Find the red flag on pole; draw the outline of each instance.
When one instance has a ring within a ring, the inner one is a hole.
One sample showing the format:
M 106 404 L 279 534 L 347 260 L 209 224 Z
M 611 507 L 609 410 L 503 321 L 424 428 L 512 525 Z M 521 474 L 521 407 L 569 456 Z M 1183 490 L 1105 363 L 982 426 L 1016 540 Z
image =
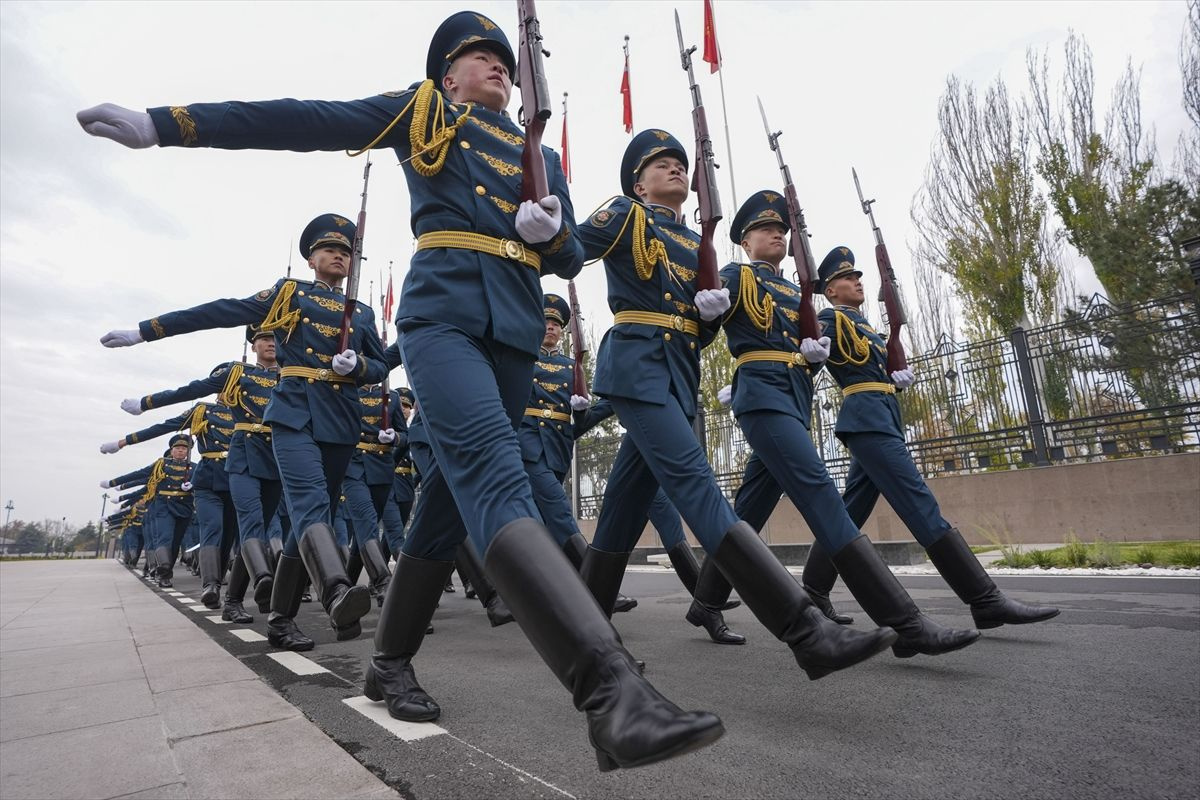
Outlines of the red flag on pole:
M 386 330 L 386 325 L 391 318 L 394 301 L 392 276 L 389 271 L 389 279 L 383 305 L 383 320 Z
M 569 149 L 568 127 L 567 118 L 567 92 L 563 92 L 563 117 L 562 130 L 561 155 L 562 167 L 565 179 L 569 184 L 571 181 L 571 169 Z
M 712 0 L 704 0 L 704 26 L 703 49 L 703 61 L 710 63 L 711 67 L 710 72 L 717 72 L 721 66 L 721 58 L 715 31 L 715 24 L 712 5 Z
M 623 124 L 626 133 L 632 133 L 633 129 L 633 117 L 631 95 L 630 68 L 629 63 L 629 36 L 626 35 L 624 49 L 624 68 L 620 91 L 623 97 Z

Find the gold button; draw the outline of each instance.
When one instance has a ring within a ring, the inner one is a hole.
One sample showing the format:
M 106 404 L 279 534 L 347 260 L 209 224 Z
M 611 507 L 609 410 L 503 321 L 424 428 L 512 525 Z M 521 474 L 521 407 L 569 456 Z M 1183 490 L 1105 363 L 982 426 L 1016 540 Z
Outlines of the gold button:
M 356 307 L 355 311 L 357 312 L 355 313 L 362 313 L 362 309 L 357 307 Z
M 301 320 L 304 324 L 308 324 L 310 322 L 310 318 L 309 317 L 305 317 Z
M 690 349 L 695 350 L 696 348 L 696 344 L 693 340 L 693 342 L 689 342 Z
M 668 301 L 672 300 L 672 296 L 670 292 L 668 292 L 664 294 L 664 299 Z
M 760 277 L 756 277 L 756 282 L 760 284 L 762 283 L 762 278 Z
M 307 354 L 311 354 L 315 351 L 312 350 L 314 349 L 310 347 L 305 349 L 307 350 L 305 351 Z
M 305 292 L 303 291 L 299 291 L 298 294 L 301 297 L 305 296 Z
M 481 196 L 485 195 L 487 191 L 485 187 L 481 185 L 477 185 L 475 188 L 476 193 Z
M 347 332 L 352 334 L 354 332 L 354 328 L 352 327 L 350 327 Z
M 333 389 L 336 391 L 340 391 L 340 385 L 336 383 L 333 385 Z
M 666 341 L 670 341 L 672 337 L 671 338 L 671 333 L 668 332 L 664 333 L 664 340 Z
M 539 424 L 540 427 L 544 427 L 545 426 L 545 422 L 544 421 L 540 421 Z
M 460 140 L 460 146 L 464 149 L 468 149 L 468 151 L 471 147 L 471 146 L 469 142 L 464 140 Z
M 307 381 L 311 384 L 315 383 L 315 380 L 312 378 L 308 378 Z

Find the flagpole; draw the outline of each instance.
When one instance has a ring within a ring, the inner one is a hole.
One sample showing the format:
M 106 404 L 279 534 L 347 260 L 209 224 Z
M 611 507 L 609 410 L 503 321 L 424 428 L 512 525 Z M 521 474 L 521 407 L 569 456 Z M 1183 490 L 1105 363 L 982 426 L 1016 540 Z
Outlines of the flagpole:
M 726 136 L 727 154 L 731 187 L 731 193 L 734 208 L 738 208 L 738 202 L 736 190 L 734 165 L 729 128 L 725 89 L 723 79 L 723 57 L 721 57 L 718 43 L 718 70 L 719 85 L 721 96 L 725 138 Z M 713 33 L 715 38 L 715 0 L 709 0 L 709 7 L 712 18 Z M 731 260 L 737 260 L 737 245 L 731 244 Z

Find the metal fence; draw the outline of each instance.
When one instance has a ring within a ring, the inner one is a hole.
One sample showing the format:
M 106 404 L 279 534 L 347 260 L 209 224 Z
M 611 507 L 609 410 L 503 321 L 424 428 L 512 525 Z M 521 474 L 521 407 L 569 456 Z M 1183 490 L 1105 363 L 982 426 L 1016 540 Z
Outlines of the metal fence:
M 943 339 L 931 352 L 908 359 L 918 382 L 899 396 L 910 451 L 921 473 L 928 477 L 1184 452 L 1200 449 L 1200 319 L 1195 295 L 1188 293 L 1137 305 L 1114 306 L 1098 294 L 1081 310 L 1054 324 L 1026 330 L 1018 328 L 1007 337 L 965 344 Z M 597 517 L 609 469 L 622 436 L 616 427 L 607 431 L 594 431 L 577 443 L 578 494 L 568 480 L 581 518 Z M 751 451 L 734 419 L 729 413 L 708 411 L 698 424 L 719 485 L 731 499 Z M 815 382 L 812 437 L 839 489 L 849 468 L 849 455 L 833 433 L 842 395 L 827 371 L 820 372 Z

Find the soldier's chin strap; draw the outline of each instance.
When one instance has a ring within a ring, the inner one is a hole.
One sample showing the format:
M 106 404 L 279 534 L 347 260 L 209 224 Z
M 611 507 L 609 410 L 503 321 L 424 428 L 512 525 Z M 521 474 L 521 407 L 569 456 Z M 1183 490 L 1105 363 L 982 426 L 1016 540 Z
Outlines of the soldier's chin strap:
M 411 154 L 403 163 L 410 162 L 416 172 L 424 177 L 432 177 L 442 169 L 452 140 L 456 137 L 457 131 L 469 118 L 473 107 L 473 103 L 467 103 L 465 109 L 451 125 L 447 126 L 445 120 L 445 108 L 442 93 L 434 88 L 434 81 L 427 79 L 419 85 L 410 101 L 372 142 L 356 152 L 347 152 L 348 157 L 356 157 L 371 150 L 382 141 L 411 109 L 412 115 L 409 131 Z M 433 113 L 432 127 L 429 123 L 431 109 Z

